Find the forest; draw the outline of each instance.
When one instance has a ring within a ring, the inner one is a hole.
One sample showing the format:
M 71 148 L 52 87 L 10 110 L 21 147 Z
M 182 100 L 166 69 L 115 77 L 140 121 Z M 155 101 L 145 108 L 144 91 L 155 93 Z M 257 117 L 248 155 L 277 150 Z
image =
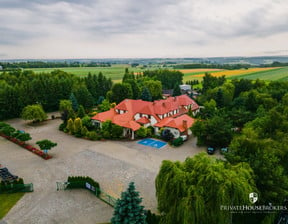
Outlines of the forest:
M 250 223 L 273 224 L 278 218 L 280 211 L 237 214 L 226 212 L 220 210 L 220 205 L 239 205 L 246 204 L 251 205 L 248 199 L 249 192 L 257 192 L 259 196 L 257 205 L 272 205 L 283 206 L 288 195 L 288 175 L 287 168 L 288 150 L 287 146 L 288 140 L 288 82 L 273 81 L 268 83 L 260 80 L 253 81 L 244 79 L 236 79 L 228 82 L 224 76 L 216 77 L 206 74 L 203 80 L 202 95 L 197 98 L 198 103 L 204 106 L 197 116 L 198 119 L 192 127 L 192 132 L 197 138 L 197 145 L 211 146 L 217 148 L 228 147 L 228 152 L 224 154 L 225 161 L 199 154 L 192 158 L 188 158 L 182 163 L 178 162 L 164 161 L 156 180 L 156 188 L 159 211 L 164 214 L 160 223 L 232 223 Z

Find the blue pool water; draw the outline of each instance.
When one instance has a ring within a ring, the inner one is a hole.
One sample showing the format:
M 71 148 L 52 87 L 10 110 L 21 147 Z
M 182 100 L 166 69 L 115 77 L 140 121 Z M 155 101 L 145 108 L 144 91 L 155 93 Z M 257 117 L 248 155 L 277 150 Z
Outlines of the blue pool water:
M 143 145 L 148 146 L 159 149 L 165 146 L 168 143 L 161 141 L 158 140 L 147 138 L 139 141 L 138 140 L 138 144 L 142 144 Z

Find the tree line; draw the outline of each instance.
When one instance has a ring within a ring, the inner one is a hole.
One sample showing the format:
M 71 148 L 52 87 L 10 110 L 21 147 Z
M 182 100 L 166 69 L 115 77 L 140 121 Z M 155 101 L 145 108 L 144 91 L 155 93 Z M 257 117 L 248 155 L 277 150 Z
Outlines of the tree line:
M 43 73 L 37 74 L 32 71 L 23 71 L 17 70 L 9 72 L 4 72 L 0 77 L 0 120 L 16 117 L 19 117 L 22 110 L 28 105 L 40 104 L 46 112 L 58 110 L 60 99 L 68 99 L 72 92 L 77 99 L 78 103 L 88 109 L 96 105 L 98 100 L 101 96 L 105 97 L 107 92 L 111 89 L 112 85 L 111 79 L 104 76 L 100 73 L 97 75 L 89 75 L 83 79 L 59 70 L 56 70 L 50 73 Z
M 0 62 L 0 67 L 1 65 L 3 70 L 21 69 L 38 68 L 55 68 L 74 67 L 111 67 L 111 63 L 101 62 L 85 62 L 73 61 L 69 62 L 65 61 L 61 62 L 62 61 L 57 62 L 51 61 L 25 61 L 21 62 Z

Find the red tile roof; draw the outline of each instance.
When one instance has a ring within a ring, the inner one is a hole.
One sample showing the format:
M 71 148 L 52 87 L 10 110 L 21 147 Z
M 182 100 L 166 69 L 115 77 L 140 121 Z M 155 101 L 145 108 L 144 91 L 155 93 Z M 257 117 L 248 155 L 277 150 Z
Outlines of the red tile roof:
M 184 132 L 186 129 L 191 127 L 195 121 L 195 119 L 194 119 L 189 116 L 185 114 L 175 118 L 167 117 L 162 120 L 153 126 L 160 127 L 169 127 L 178 129 L 180 132 Z M 186 121 L 186 122 L 187 127 L 185 129 L 184 125 L 185 120 Z
M 138 123 L 144 124 L 150 122 L 148 118 L 141 118 L 134 122 L 134 117 L 137 113 L 151 115 L 159 122 L 154 125 L 160 127 L 164 126 L 177 128 L 182 132 L 183 128 L 180 123 L 183 123 L 183 119 L 187 119 L 189 128 L 192 125 L 193 119 L 186 115 L 186 116 L 182 115 L 182 116 L 176 118 L 168 117 L 161 120 L 158 115 L 162 115 L 178 109 L 180 112 L 172 117 L 178 116 L 188 111 L 182 106 L 192 105 L 192 110 L 197 110 L 199 107 L 196 102 L 186 95 L 183 95 L 175 97 L 170 97 L 164 100 L 160 100 L 151 102 L 140 100 L 125 99 L 113 108 L 108 111 L 96 114 L 92 119 L 102 121 L 110 120 L 114 123 L 123 127 L 131 128 L 133 130 L 137 130 L 141 127 Z M 119 110 L 123 111 L 120 115 Z
M 142 124 L 146 124 L 151 122 L 150 121 L 147 117 L 143 117 L 135 121 Z

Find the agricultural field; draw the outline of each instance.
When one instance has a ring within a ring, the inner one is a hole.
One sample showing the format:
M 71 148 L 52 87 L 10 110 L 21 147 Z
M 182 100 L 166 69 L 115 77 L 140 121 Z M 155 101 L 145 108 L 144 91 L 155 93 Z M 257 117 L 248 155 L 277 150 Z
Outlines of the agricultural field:
M 183 81 L 184 83 L 189 80 L 197 80 L 201 81 L 206 72 L 218 77 L 225 75 L 227 79 L 243 78 L 255 80 L 256 79 L 267 80 L 288 80 L 288 67 L 269 67 L 267 68 L 258 68 L 240 69 L 234 70 L 212 69 L 181 69 L 177 70 L 184 74 Z M 26 69 L 28 70 L 32 70 L 37 73 L 46 72 L 50 72 L 56 69 L 62 70 L 69 73 L 74 74 L 81 77 L 85 77 L 89 72 L 92 74 L 97 74 L 101 72 L 106 76 L 111 78 L 114 82 L 119 82 L 121 81 L 125 71 L 125 67 L 132 71 L 136 74 L 138 74 L 144 70 L 138 67 L 131 68 L 131 66 L 127 64 L 117 64 L 110 67 L 79 67 L 57 68 L 42 68 Z M 154 69 L 159 69 L 158 67 Z
M 87 76 L 89 72 L 92 74 L 99 74 L 99 72 L 101 72 L 107 77 L 111 77 L 111 79 L 115 82 L 120 82 L 125 72 L 125 68 L 129 68 L 129 71 L 139 72 L 142 71 L 141 68 L 131 68 L 131 66 L 127 64 L 116 64 L 118 65 L 113 65 L 110 67 L 76 67 L 56 68 L 42 68 L 24 69 L 27 70 L 32 70 L 36 73 L 42 73 L 47 72 L 47 73 L 58 69 L 78 76 L 83 77 Z
M 271 68 L 251 68 L 247 69 L 229 70 L 221 70 L 217 69 L 211 70 L 212 69 L 207 69 L 201 72 L 199 69 L 179 70 L 184 73 L 183 81 L 193 80 L 197 80 L 201 81 L 205 74 L 207 72 L 213 75 L 214 76 L 219 77 L 224 75 L 228 79 L 243 78 L 255 80 L 255 79 L 268 80 L 288 80 L 288 67 L 275 67 Z

